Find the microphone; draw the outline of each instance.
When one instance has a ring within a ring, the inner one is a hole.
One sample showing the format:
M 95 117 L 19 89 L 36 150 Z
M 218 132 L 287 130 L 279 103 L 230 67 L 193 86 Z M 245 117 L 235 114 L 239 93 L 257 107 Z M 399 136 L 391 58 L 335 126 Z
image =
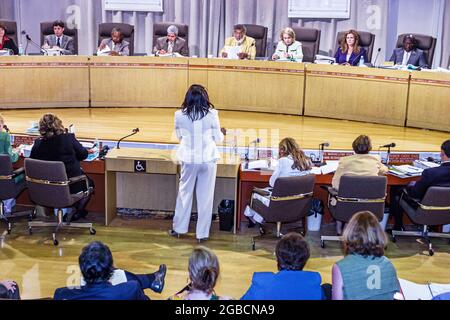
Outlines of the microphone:
M 330 145 L 330 143 L 326 142 L 321 144 L 318 146 L 322 147 L 323 150 L 323 147 L 329 147 Z
M 381 48 L 378 48 L 376 57 L 373 64 L 374 67 L 377 67 L 377 63 L 381 50 Z
M 245 161 L 249 162 L 247 161 L 251 160 L 249 158 L 250 146 L 251 144 L 255 144 L 255 149 L 257 149 L 257 144 L 261 143 L 261 139 L 259 138 L 257 138 L 257 139 L 253 141 L 248 144 L 246 149 L 247 149 L 245 156 Z
M 30 43 L 34 45 L 35 47 L 39 48 L 42 53 L 43 51 L 43 53 L 48 55 L 48 51 L 43 48 L 38 44 L 34 42 L 28 34 L 27 35 L 25 31 L 24 31 L 21 32 L 23 33 L 25 32 L 27 41 L 27 46 L 29 42 Z
M 120 143 L 127 138 L 128 138 L 135 135 L 140 132 L 139 128 L 136 128 L 132 130 L 132 133 L 122 138 L 118 141 L 117 146 L 117 147 L 115 148 L 120 149 Z
M 8 125 L 3 125 L 3 129 L 7 132 L 9 133 L 10 131 L 8 127 L 6 126 Z
M 379 147 L 381 148 L 395 148 L 396 147 L 396 143 L 392 143 L 390 144 L 385 145 Z
M 320 144 L 319 145 L 319 159 L 317 160 L 312 160 L 313 164 L 315 164 L 319 166 L 323 166 L 326 165 L 326 164 L 323 158 L 324 158 L 324 151 L 325 147 L 329 147 L 330 145 L 330 143 L 329 142 L 325 142 Z

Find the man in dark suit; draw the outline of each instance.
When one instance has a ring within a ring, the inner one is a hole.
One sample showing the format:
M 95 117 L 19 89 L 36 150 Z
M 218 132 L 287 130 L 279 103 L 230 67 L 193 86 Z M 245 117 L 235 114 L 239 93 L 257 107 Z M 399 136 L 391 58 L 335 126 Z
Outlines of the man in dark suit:
M 396 191 L 391 189 L 391 193 L 397 194 L 391 197 L 392 201 L 391 206 L 391 212 L 394 216 L 395 222 L 394 230 L 403 230 L 403 225 L 402 221 L 403 217 L 403 211 L 400 207 L 399 203 L 400 199 L 400 195 L 403 191 L 405 193 L 403 196 L 406 201 L 408 197 L 415 199 L 422 200 L 427 192 L 428 188 L 435 186 L 450 187 L 450 140 L 446 140 L 441 147 L 441 166 L 424 170 L 423 174 L 419 181 L 411 184 L 404 189 L 400 189 Z
M 167 31 L 167 36 L 157 39 L 156 45 L 154 49 L 154 54 L 159 55 L 173 54 L 177 53 L 183 56 L 189 56 L 189 50 L 188 46 L 187 41 L 179 37 L 178 36 L 179 31 L 177 27 L 173 25 L 170 25 Z
M 86 285 L 76 288 L 60 288 L 55 291 L 54 300 L 150 300 L 144 293 L 143 289 L 150 289 L 160 294 L 164 287 L 164 280 L 166 273 L 166 265 L 161 265 L 159 270 L 153 274 L 135 275 L 125 270 L 126 282 L 113 285 L 110 280 L 116 270 L 113 265 L 113 259 L 111 251 L 107 246 L 100 242 L 94 242 L 84 247 L 79 258 L 80 269 Z
M 417 67 L 424 68 L 429 68 L 425 57 L 425 53 L 420 49 L 416 48 L 417 44 L 416 38 L 412 35 L 406 35 L 403 40 L 403 44 L 402 48 L 395 49 L 390 60 L 395 63 L 393 64 L 406 66 L 411 64 Z
M 74 55 L 74 47 L 73 38 L 64 34 L 65 27 L 65 23 L 59 20 L 54 22 L 53 26 L 54 34 L 46 36 L 44 40 L 43 49 L 61 49 L 62 54 L 67 55 Z

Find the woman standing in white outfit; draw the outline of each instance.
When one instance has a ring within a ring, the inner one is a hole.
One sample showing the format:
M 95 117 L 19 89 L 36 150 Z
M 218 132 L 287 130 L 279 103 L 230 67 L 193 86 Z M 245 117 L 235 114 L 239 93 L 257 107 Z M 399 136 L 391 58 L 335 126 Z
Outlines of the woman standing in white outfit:
M 217 165 L 220 155 L 216 144 L 224 140 L 225 129 L 221 129 L 218 112 L 210 101 L 206 89 L 199 85 L 194 85 L 189 88 L 181 109 L 175 113 L 175 131 L 180 144 L 176 155 L 181 164 L 181 175 L 173 225 L 173 229 L 169 231 L 169 235 L 177 237 L 188 232 L 192 206 L 194 187 L 196 192 L 198 215 L 196 236 L 200 243 L 208 239 L 211 225 L 214 194 L 216 179 Z
M 278 165 L 271 177 L 269 183 L 272 188 L 275 186 L 275 181 L 279 178 L 295 176 L 301 176 L 310 174 L 312 167 L 312 163 L 311 161 L 300 148 L 296 141 L 292 138 L 284 138 L 279 145 L 279 158 Z M 248 206 L 247 206 L 244 214 L 253 222 L 264 223 L 264 218 Z M 270 200 L 256 193 L 254 193 L 252 197 L 262 202 L 265 206 L 269 207 L 270 203 Z M 268 188 L 267 191 L 271 191 L 271 188 Z

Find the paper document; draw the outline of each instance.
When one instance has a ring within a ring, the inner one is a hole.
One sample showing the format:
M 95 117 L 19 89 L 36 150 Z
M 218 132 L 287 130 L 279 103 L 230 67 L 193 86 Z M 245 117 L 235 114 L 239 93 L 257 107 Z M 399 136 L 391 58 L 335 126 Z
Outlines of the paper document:
M 248 166 L 248 170 L 256 170 L 265 169 L 269 169 L 269 164 L 268 160 L 256 160 L 258 161 L 253 161 L 249 162 Z
M 163 54 L 159 54 L 158 57 L 173 57 L 171 58 L 175 57 L 178 58 L 183 57 L 180 53 L 176 52 L 174 53 L 169 53 Z
M 322 171 L 320 167 L 314 167 L 311 169 L 311 173 L 317 175 L 322 175 Z
M 416 167 L 409 165 L 402 165 L 400 166 L 393 166 L 394 169 L 400 171 L 400 172 L 410 176 L 421 176 L 424 170 L 421 168 Z
M 321 169 L 323 175 L 325 175 L 336 172 L 337 169 L 339 165 L 339 161 L 327 161 L 325 166 L 323 166 L 319 169 Z
M 224 50 L 225 50 L 226 53 L 227 51 L 228 57 L 226 58 L 230 59 L 234 59 L 235 60 L 239 59 L 239 58 L 238 54 L 241 53 L 241 47 L 239 46 L 233 46 L 235 47 L 229 46 L 225 46 Z
M 414 166 L 418 168 L 425 169 L 423 170 L 430 168 L 435 168 L 440 166 L 439 164 L 432 162 L 427 161 L 415 160 L 414 162 Z
M 97 52 L 97 56 L 109 56 L 112 50 L 111 49 L 107 44 L 102 50 L 98 50 Z
M 408 281 L 403 279 L 399 279 L 400 284 L 405 300 L 431 300 L 437 296 L 445 293 L 450 292 L 450 284 L 438 284 L 432 283 L 423 285 Z

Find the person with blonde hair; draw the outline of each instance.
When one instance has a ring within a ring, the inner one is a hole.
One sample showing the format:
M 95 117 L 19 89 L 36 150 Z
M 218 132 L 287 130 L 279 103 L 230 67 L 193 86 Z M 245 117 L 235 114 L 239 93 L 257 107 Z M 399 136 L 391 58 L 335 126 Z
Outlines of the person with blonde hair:
M 85 160 L 89 154 L 95 152 L 92 150 L 88 150 L 83 147 L 76 138 L 74 134 L 67 133 L 61 120 L 56 115 L 48 113 L 44 115 L 39 122 L 39 130 L 41 137 L 35 141 L 33 148 L 32 147 L 30 158 L 47 161 L 59 161 L 64 163 L 68 179 L 79 176 L 85 175 L 80 165 L 80 161 Z M 75 204 L 76 213 L 73 216 L 73 221 L 85 217 L 88 213 L 85 208 L 90 200 L 90 196 L 81 200 Z M 70 190 L 72 194 L 86 191 L 86 184 L 84 180 L 70 185 Z M 93 181 L 88 177 L 90 187 L 94 187 Z
M 215 253 L 208 248 L 200 246 L 194 249 L 189 259 L 189 284 L 182 290 L 170 298 L 170 300 L 229 300 L 232 298 L 226 297 L 220 297 L 216 294 L 214 289 L 220 274 L 220 268 L 218 259 Z
M 270 178 L 269 185 L 273 188 L 277 179 L 286 177 L 307 175 L 311 173 L 312 165 L 311 159 L 307 157 L 303 150 L 302 151 L 295 139 L 291 138 L 284 138 L 279 144 L 279 156 L 278 165 Z M 249 219 L 251 223 L 264 223 L 264 218 L 251 208 L 248 205 L 244 213 Z M 270 200 L 256 193 L 254 193 L 252 197 L 262 202 L 265 206 L 269 207 L 270 203 Z M 271 192 L 271 188 L 269 188 L 264 190 Z
M 298 62 L 302 62 L 304 56 L 302 47 L 302 43 L 296 40 L 296 35 L 293 29 L 288 27 L 282 30 L 280 34 L 280 40 L 272 57 L 272 60 L 286 60 Z
M 377 219 L 371 212 L 366 211 L 355 214 L 349 222 L 345 229 L 342 237 L 345 257 L 332 266 L 332 296 L 333 300 L 394 300 L 394 295 L 401 291 L 395 267 L 384 255 L 385 250 L 387 246 L 388 239 Z
M 360 36 L 358 32 L 354 30 L 350 30 L 345 33 L 342 39 L 340 39 L 340 45 L 335 55 L 336 63 L 347 66 L 357 66 L 360 62 L 361 58 L 363 58 L 365 62 L 369 62 L 367 56 L 367 52 L 364 48 L 360 46 Z

